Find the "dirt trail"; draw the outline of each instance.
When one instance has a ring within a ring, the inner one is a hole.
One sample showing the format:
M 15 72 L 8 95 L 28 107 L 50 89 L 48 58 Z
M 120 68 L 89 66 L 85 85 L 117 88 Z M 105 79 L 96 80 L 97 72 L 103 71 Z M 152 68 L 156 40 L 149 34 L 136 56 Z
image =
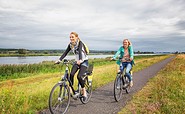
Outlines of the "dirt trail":
M 147 68 L 133 74 L 133 77 L 134 85 L 131 90 L 129 94 L 124 93 L 122 98 L 119 102 L 115 102 L 113 94 L 113 82 L 110 83 L 93 91 L 93 94 L 91 99 L 89 103 L 84 105 L 84 104 L 81 103 L 80 100 L 74 101 L 76 100 L 71 100 L 71 103 L 69 108 L 67 112 L 67 114 L 115 114 L 121 110 L 126 104 L 129 100 L 131 100 L 133 94 L 140 90 L 147 83 L 149 79 L 155 76 L 162 68 L 166 66 L 167 63 L 171 61 L 174 57 L 174 56 L 171 57 L 166 59 Z M 41 112 L 39 113 L 41 114 L 50 114 L 49 110 L 45 110 Z

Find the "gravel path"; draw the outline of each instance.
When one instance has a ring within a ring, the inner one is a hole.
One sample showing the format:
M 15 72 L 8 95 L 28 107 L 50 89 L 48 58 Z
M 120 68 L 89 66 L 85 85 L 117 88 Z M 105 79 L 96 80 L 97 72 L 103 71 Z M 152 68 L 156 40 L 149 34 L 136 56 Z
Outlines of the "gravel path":
M 174 57 L 173 55 L 172 57 L 168 58 L 145 69 L 140 71 L 133 74 L 133 79 L 134 85 L 131 90 L 129 94 L 124 93 L 122 98 L 119 102 L 115 102 L 113 94 L 113 82 L 112 82 L 93 91 L 92 97 L 89 103 L 85 104 L 85 105 L 80 102 L 80 100 L 71 100 L 71 103 L 67 112 L 67 114 L 115 114 L 121 110 L 126 104 L 129 100 L 131 100 L 133 94 L 137 92 L 144 87 L 148 80 L 156 75 L 162 68 L 166 66 L 167 63 L 171 61 Z M 38 113 L 40 114 L 50 114 L 49 110 L 48 109 L 41 112 Z

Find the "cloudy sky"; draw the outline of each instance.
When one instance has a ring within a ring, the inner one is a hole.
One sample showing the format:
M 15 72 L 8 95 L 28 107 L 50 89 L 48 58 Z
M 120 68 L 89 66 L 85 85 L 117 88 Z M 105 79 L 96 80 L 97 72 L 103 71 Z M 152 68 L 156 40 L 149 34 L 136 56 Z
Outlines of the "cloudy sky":
M 163 51 L 168 51 L 172 52 L 177 51 L 185 51 L 185 0 L 0 0 L 0 48 L 15 48 L 38 49 L 65 49 L 69 42 L 69 35 L 72 30 L 78 33 L 82 41 L 86 43 L 90 49 L 99 50 L 117 50 L 122 44 L 122 40 L 126 38 L 130 39 L 134 47 L 134 51 L 152 51 L 156 52 Z

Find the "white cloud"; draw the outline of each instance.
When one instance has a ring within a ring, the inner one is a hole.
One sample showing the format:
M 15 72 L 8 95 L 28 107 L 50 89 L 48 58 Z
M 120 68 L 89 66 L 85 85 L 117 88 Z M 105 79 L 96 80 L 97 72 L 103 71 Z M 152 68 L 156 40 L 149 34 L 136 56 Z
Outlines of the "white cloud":
M 69 41 L 68 37 L 71 31 L 75 31 L 79 33 L 80 37 L 88 43 L 92 49 L 108 49 L 117 49 L 116 44 L 121 45 L 117 42 L 122 42 L 123 38 L 127 37 L 134 41 L 137 41 L 138 43 L 146 41 L 146 39 L 152 39 L 157 42 L 160 37 L 165 39 L 164 41 L 168 42 L 168 37 L 176 35 L 172 38 L 181 38 L 185 37 L 184 23 L 185 13 L 185 9 L 183 0 L 156 0 L 152 1 L 148 0 L 131 0 L 127 1 L 119 0 L 114 1 L 110 0 L 103 0 L 96 2 L 93 0 L 70 0 L 66 1 L 50 0 L 33 0 L 29 1 L 21 0 L 0 0 L 0 37 L 1 41 L 6 40 L 6 41 L 0 43 L 1 48 L 5 47 L 5 48 L 24 47 L 38 49 L 47 48 L 64 48 Z M 157 46 L 151 47 L 146 43 L 145 45 L 151 48 L 150 50 L 155 50 Z M 11 45 L 11 47 L 8 42 L 16 41 L 17 43 Z M 136 48 L 140 49 L 139 44 Z M 179 46 L 178 48 L 174 48 L 174 50 L 178 50 Z M 31 43 L 26 43 L 29 41 Z M 165 49 L 168 51 L 168 48 Z

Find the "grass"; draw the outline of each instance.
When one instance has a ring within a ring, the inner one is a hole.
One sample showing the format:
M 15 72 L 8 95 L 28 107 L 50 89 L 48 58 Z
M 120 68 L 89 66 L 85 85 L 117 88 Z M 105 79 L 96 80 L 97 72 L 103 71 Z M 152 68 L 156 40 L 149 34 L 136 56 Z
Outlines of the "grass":
M 23 78 L 13 79 L 0 82 L 0 113 L 3 114 L 9 114 L 13 113 L 22 114 L 33 114 L 46 108 L 48 108 L 48 102 L 49 94 L 51 89 L 54 85 L 56 83 L 60 80 L 60 75 L 62 75 L 62 73 L 41 73 L 39 74 L 34 76 Z M 94 62 L 95 66 L 93 74 L 93 89 L 95 89 L 110 82 L 114 80 L 116 72 L 118 68 L 114 61 L 112 62 L 105 60 L 102 61 L 98 59 L 99 60 L 94 60 L 97 62 Z M 149 57 L 137 58 L 136 59 L 136 65 L 133 70 L 136 71 L 140 70 L 147 67 L 168 57 L 170 56 L 147 56 Z
M 11 79 L 23 78 L 32 76 L 40 74 L 55 73 L 57 72 L 62 68 L 58 65 L 54 65 L 54 61 L 44 61 L 44 62 L 37 64 L 31 64 L 15 65 L 0 65 L 0 82 L 3 81 Z M 113 64 L 115 62 L 113 61 L 109 61 L 107 57 L 107 59 L 99 59 L 95 58 L 97 59 L 91 59 L 89 60 L 91 64 L 93 61 L 93 63 L 95 67 L 109 64 Z M 143 58 L 141 59 L 148 58 L 146 59 L 151 58 L 154 56 L 136 56 L 135 59 L 137 60 Z
M 141 91 L 134 95 L 132 100 L 127 104 L 125 108 L 124 108 L 118 113 L 121 114 L 138 114 L 142 113 L 153 114 L 181 114 L 185 113 L 185 107 L 184 109 L 185 103 L 185 63 L 185 55 L 179 55 L 172 61 L 153 78 L 147 84 Z
M 21 78 L 28 77 L 40 74 L 54 73 L 58 72 L 61 68 L 61 65 L 54 65 L 54 61 L 44 61 L 44 62 L 37 64 L 31 64 L 15 65 L 0 65 L 0 73 L 1 71 L 0 78 L 0 82 L 3 81 L 11 79 L 16 79 Z M 99 66 L 108 64 L 112 64 L 115 62 L 111 61 L 107 61 L 106 59 L 93 59 L 89 60 L 91 64 L 93 62 L 95 66 Z M 63 68 L 62 72 L 64 70 Z

